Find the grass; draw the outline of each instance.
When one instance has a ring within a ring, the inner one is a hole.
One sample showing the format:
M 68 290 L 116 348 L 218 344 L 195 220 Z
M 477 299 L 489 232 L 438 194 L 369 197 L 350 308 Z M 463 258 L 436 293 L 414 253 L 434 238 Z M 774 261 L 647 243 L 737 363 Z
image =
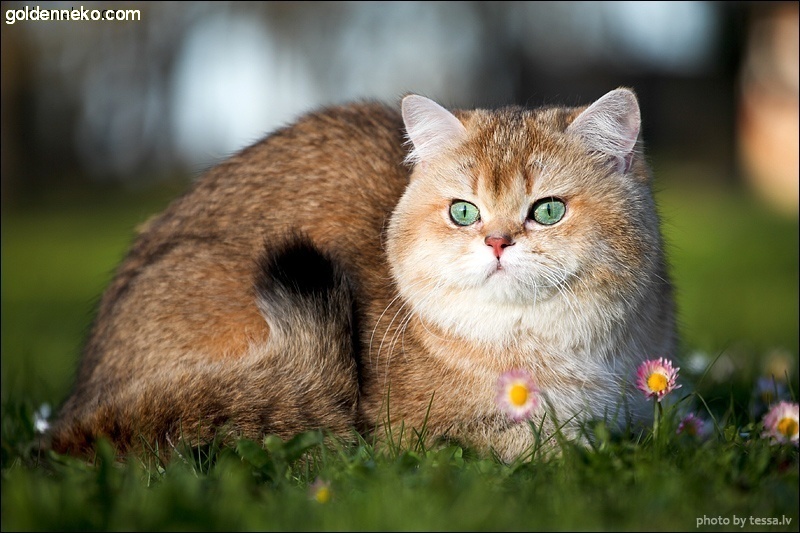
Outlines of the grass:
M 369 441 L 346 445 L 312 431 L 285 443 L 271 437 L 264 442 L 241 441 L 234 447 L 206 446 L 163 465 L 147 453 L 118 464 L 110 447 L 102 444 L 92 465 L 67 457 L 37 453 L 33 413 L 45 402 L 56 407 L 69 391 L 83 335 L 90 323 L 95 302 L 131 240 L 133 228 L 165 205 L 173 191 L 92 197 L 52 198 L 36 206 L 2 209 L 2 488 L 1 529 L 6 530 L 659 530 L 733 529 L 733 518 L 745 518 L 744 530 L 798 530 L 798 451 L 794 446 L 774 446 L 759 436 L 764 405 L 753 391 L 757 378 L 769 373 L 788 378 L 780 393 L 797 402 L 798 310 L 798 223 L 776 215 L 742 191 L 669 186 L 659 196 L 681 320 L 682 384 L 655 440 L 649 432 L 611 435 L 602 426 L 590 428 L 596 437 L 588 448 L 564 443 L 561 455 L 509 466 L 456 446 L 375 449 Z M 717 424 L 703 440 L 674 435 L 679 413 L 691 407 Z M 311 489 L 318 478 L 329 486 L 331 499 L 321 504 Z M 791 518 L 791 524 L 762 526 L 755 519 Z

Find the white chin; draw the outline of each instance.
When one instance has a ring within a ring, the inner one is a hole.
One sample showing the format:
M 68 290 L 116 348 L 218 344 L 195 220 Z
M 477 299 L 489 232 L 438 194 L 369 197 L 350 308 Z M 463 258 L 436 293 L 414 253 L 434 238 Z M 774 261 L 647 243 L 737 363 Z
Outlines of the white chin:
M 522 266 L 505 262 L 499 263 L 495 261 L 484 269 L 485 277 L 481 283 L 474 287 L 475 292 L 470 291 L 475 298 L 476 303 L 484 302 L 509 306 L 517 306 L 528 308 L 540 302 L 550 299 L 556 291 L 544 280 L 536 280 L 530 274 L 520 277 L 519 273 Z
M 488 342 L 503 342 L 513 339 L 518 332 L 519 327 L 533 318 L 534 303 L 532 298 L 527 298 L 520 293 L 518 285 L 512 278 L 501 271 L 493 275 L 479 286 L 466 289 L 440 287 L 420 300 L 413 302 L 414 308 L 424 321 L 433 324 L 462 338 Z
M 483 286 L 475 291 L 477 305 L 484 303 L 508 305 L 530 306 L 534 299 L 521 291 L 517 281 L 505 270 L 499 270 L 487 278 Z

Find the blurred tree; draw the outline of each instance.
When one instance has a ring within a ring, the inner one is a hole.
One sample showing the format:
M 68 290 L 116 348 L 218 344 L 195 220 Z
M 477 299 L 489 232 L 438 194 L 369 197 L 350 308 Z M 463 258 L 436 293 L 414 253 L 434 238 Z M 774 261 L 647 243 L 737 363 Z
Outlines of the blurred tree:
M 743 45 L 745 16 L 755 8 L 737 2 L 398 2 L 301 2 L 151 3 L 129 2 L 124 5 L 141 10 L 141 21 L 113 22 L 19 21 L 2 29 L 2 202 L 36 196 L 44 189 L 87 182 L 139 184 L 176 176 L 185 179 L 312 107 L 360 98 L 377 98 L 395 103 L 404 92 L 419 92 L 450 106 L 517 104 L 583 104 L 620 85 L 632 86 L 639 93 L 644 117 L 644 136 L 653 157 L 669 157 L 705 180 L 731 183 L 736 179 L 735 132 L 736 82 Z M 3 3 L 4 10 L 21 8 L 25 3 Z M 55 2 L 54 8 L 72 8 L 69 4 Z M 106 7 L 89 2 L 87 9 Z

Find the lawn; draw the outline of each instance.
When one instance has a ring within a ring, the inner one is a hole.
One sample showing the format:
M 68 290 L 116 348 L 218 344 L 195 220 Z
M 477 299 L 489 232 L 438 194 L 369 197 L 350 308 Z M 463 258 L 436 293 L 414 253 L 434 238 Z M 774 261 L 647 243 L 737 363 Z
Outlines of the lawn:
M 69 391 L 81 343 L 98 298 L 131 240 L 134 227 L 165 206 L 174 190 L 55 195 L 27 207 L 4 206 L 2 220 L 2 530 L 641 530 L 734 529 L 775 531 L 798 530 L 798 451 L 793 445 L 776 446 L 759 436 L 764 396 L 753 391 L 759 378 L 775 374 L 772 389 L 796 403 L 798 387 L 798 222 L 775 214 L 744 191 L 661 183 L 658 195 L 680 316 L 680 383 L 655 439 L 650 433 L 611 435 L 601 426 L 591 428 L 597 437 L 589 448 L 563 443 L 562 453 L 508 466 L 454 446 L 426 449 L 419 446 L 378 451 L 368 442 L 346 445 L 312 432 L 284 444 L 272 438 L 261 444 L 243 440 L 235 447 L 187 451 L 166 466 L 147 454 L 119 465 L 108 447 L 100 446 L 93 466 L 67 457 L 35 453 L 34 413 L 43 403 L 56 407 Z M 700 438 L 676 434 L 679 414 L 690 407 L 706 418 L 709 432 Z

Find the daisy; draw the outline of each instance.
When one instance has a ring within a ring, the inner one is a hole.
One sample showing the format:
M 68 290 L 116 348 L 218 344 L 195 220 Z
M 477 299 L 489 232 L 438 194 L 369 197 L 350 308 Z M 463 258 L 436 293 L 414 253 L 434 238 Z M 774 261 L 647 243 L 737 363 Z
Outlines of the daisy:
M 676 431 L 676 434 L 681 435 L 686 435 L 691 437 L 702 438 L 705 434 L 706 427 L 705 426 L 705 421 L 700 417 L 692 413 L 688 413 L 680 422 Z
M 310 498 L 322 504 L 329 502 L 332 495 L 330 483 L 324 480 L 318 478 L 316 481 L 309 486 L 309 494 Z
M 511 370 L 501 374 L 497 384 L 497 390 L 496 401 L 500 410 L 506 414 L 512 421 L 517 422 L 530 418 L 539 404 L 539 390 L 529 373 L 522 370 Z
M 676 385 L 676 378 L 679 367 L 673 367 L 670 361 L 662 357 L 658 359 L 645 361 L 639 367 L 637 373 L 637 387 L 648 397 L 653 397 L 660 402 L 664 396 L 673 390 L 681 387 L 681 385 Z
M 800 424 L 800 406 L 796 403 L 790 403 L 785 401 L 781 401 L 773 406 L 765 416 L 763 420 L 764 428 L 763 437 L 772 439 L 773 443 L 792 443 L 797 446 Z

